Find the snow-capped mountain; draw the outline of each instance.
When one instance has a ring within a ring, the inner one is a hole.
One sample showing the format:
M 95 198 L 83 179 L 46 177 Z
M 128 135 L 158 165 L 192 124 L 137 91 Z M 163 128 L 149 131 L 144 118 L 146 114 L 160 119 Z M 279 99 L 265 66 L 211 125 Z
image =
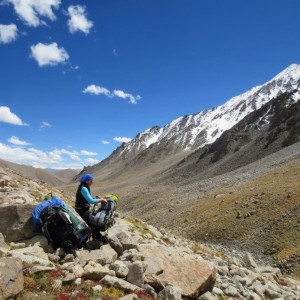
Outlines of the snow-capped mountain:
M 232 127 L 250 113 L 258 109 L 267 102 L 283 93 L 298 89 L 300 85 L 300 65 L 292 64 L 287 68 L 265 84 L 257 86 L 246 92 L 238 96 L 232 98 L 223 105 L 191 115 L 187 115 L 174 120 L 162 128 L 156 126 L 148 129 L 140 133 L 132 140 L 122 145 L 119 150 L 117 156 L 127 156 L 129 153 L 135 155 L 147 148 L 152 144 L 157 143 L 167 143 L 171 140 L 174 145 L 179 151 L 196 149 L 212 143 L 225 131 Z M 294 101 L 298 101 L 300 98 L 299 92 L 294 95 Z
M 300 97 L 300 65 L 293 64 L 265 84 L 256 87 L 238 96 L 232 98 L 223 105 L 191 115 L 186 115 L 179 118 L 162 127 L 154 126 L 140 133 L 132 140 L 115 149 L 109 157 L 95 165 L 86 167 L 72 180 L 76 180 L 84 172 L 88 172 L 110 178 L 124 174 L 139 172 L 147 172 L 147 168 L 158 162 L 165 170 L 173 165 L 176 174 L 178 169 L 177 163 L 184 159 L 190 174 L 196 163 L 207 153 L 215 153 L 213 157 L 206 159 L 202 167 L 198 164 L 196 172 L 204 169 L 217 160 L 233 150 L 235 155 L 239 155 L 240 151 L 234 152 L 244 147 L 244 141 L 237 136 L 232 140 L 231 136 L 237 134 L 231 132 L 240 132 L 240 136 L 247 136 L 250 141 L 259 129 L 263 134 L 261 138 L 265 142 L 264 134 L 269 135 L 267 143 L 254 142 L 254 148 L 260 145 L 255 151 L 251 150 L 255 155 L 246 160 L 242 156 L 240 165 L 244 165 L 280 149 L 280 148 L 298 141 L 298 126 L 293 129 L 291 124 L 298 123 L 298 105 Z M 268 151 L 259 152 L 281 133 L 283 127 L 288 129 L 281 137 L 278 147 L 274 147 Z M 285 115 L 279 112 L 285 111 L 288 116 L 293 106 L 297 117 L 291 116 L 290 121 L 285 120 Z M 271 130 L 263 126 L 270 124 Z M 255 118 L 256 125 L 250 125 Z M 221 173 L 226 169 L 231 170 L 233 166 L 224 169 Z M 289 130 L 296 131 L 291 133 L 289 138 Z M 288 142 L 283 140 L 286 138 L 291 140 Z

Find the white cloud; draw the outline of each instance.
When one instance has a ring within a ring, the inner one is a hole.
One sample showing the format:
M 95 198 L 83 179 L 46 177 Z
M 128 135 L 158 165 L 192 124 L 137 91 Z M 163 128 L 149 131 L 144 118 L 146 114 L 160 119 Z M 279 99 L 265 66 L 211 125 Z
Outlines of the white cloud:
M 25 142 L 20 141 L 17 137 L 12 137 L 10 141 L 18 141 L 25 144 L 21 145 L 12 145 L 12 146 L 0 143 L 0 147 L 1 159 L 2 159 L 16 163 L 29 165 L 34 167 L 45 168 L 50 167 L 56 169 L 65 169 L 69 168 L 76 169 L 82 169 L 86 163 L 93 164 L 97 163 L 100 161 L 95 159 L 90 158 L 86 158 L 84 161 L 80 159 L 80 153 L 76 151 L 68 151 L 64 149 L 55 149 L 52 151 L 48 152 L 36 149 L 31 147 L 29 148 L 26 147 Z
M 60 155 L 64 154 L 69 156 L 72 157 L 77 160 L 78 158 L 78 156 L 83 155 L 88 155 L 92 156 L 94 155 L 98 155 L 97 153 L 91 152 L 85 150 L 81 150 L 80 152 L 73 150 L 75 151 L 69 151 L 64 149 L 58 150 L 60 149 L 56 149 L 52 152 L 57 154 Z
M 94 156 L 92 155 L 97 155 L 97 153 L 91 152 L 89 152 L 85 150 L 81 150 L 80 153 L 80 154 L 85 155 L 89 155 Z
M 75 150 L 73 151 L 72 152 L 64 149 L 58 150 L 60 149 L 55 149 L 55 152 L 60 154 L 64 154 L 70 156 L 70 157 L 72 156 L 76 156 L 80 154 L 76 151 Z
M 113 49 L 113 53 L 115 56 L 119 56 L 116 49 Z
M 4 0 L 3 2 L 7 4 L 12 4 L 17 14 L 27 25 L 35 27 L 46 23 L 39 18 L 41 17 L 45 17 L 51 20 L 55 20 L 57 18 L 54 14 L 52 9 L 58 9 L 61 2 L 60 0 Z
M 15 24 L 5 25 L 0 24 L 0 43 L 6 44 L 4 43 L 10 43 L 16 39 L 17 37 L 17 32 L 18 30 L 16 25 Z
M 106 95 L 106 96 L 111 98 L 112 97 L 114 96 L 110 93 L 110 91 L 105 88 L 104 88 L 93 84 L 89 86 L 82 91 L 84 93 L 88 93 L 97 95 L 102 94 Z
M 22 122 L 22 121 L 18 116 L 11 112 L 9 107 L 4 106 L 0 106 L 0 122 L 3 122 L 15 125 L 26 126 L 28 126 L 28 124 Z
M 135 98 L 133 95 L 126 93 L 122 92 L 124 91 L 118 90 L 114 90 L 114 95 L 116 95 L 116 96 L 124 99 L 129 98 L 129 102 L 133 104 L 137 104 L 137 100 L 140 100 L 141 98 L 138 94 Z
M 121 142 L 123 143 L 124 141 L 125 143 L 131 141 L 132 139 L 131 138 L 121 137 L 116 137 L 115 136 L 114 141 Z
M 52 66 L 56 65 L 60 63 L 65 63 L 65 61 L 69 59 L 69 56 L 65 49 L 61 47 L 60 49 L 57 44 L 58 43 L 46 44 L 39 43 L 30 47 L 31 49 L 31 57 L 32 57 L 38 62 L 39 66 L 52 65 Z
M 70 159 L 80 161 L 81 159 L 76 155 L 70 155 Z
M 26 149 L 19 147 L 11 147 L 7 145 L 0 143 L 0 149 L 1 157 L 2 159 L 18 163 L 22 163 L 24 164 L 28 163 L 31 165 L 35 162 L 45 163 L 46 161 L 50 166 L 50 164 L 58 161 L 60 157 L 56 157 L 56 159 L 50 155 L 40 150 L 39 150 L 32 148 Z
M 61 155 L 62 153 L 58 151 L 51 151 L 53 152 L 49 152 L 49 158 L 53 161 L 57 162 L 61 162 L 63 159 Z M 71 154 L 70 157 L 72 156 Z
M 16 145 L 24 146 L 31 145 L 31 143 L 27 143 L 29 142 L 19 140 L 19 138 L 15 136 L 12 136 L 9 140 L 8 138 L 8 142 L 13 144 Z
M 78 31 L 83 31 L 86 35 L 89 34 L 90 30 L 93 25 L 93 22 L 89 21 L 86 16 L 85 7 L 80 5 L 73 6 L 73 5 L 68 7 L 68 15 L 70 19 L 68 23 L 69 30 L 72 34 Z
M 84 93 L 94 94 L 96 95 L 103 94 L 108 97 L 111 98 L 115 97 L 119 97 L 124 99 L 129 98 L 129 102 L 132 104 L 137 104 L 137 101 L 141 99 L 141 96 L 137 95 L 138 96 L 134 96 L 131 94 L 126 93 L 120 90 L 114 90 L 114 92 L 112 93 L 107 89 L 103 87 L 97 86 L 93 84 L 89 86 L 82 91 Z
M 105 140 L 102 140 L 102 144 L 106 145 L 111 143 L 110 142 Z
M 40 126 L 41 129 L 47 127 L 49 127 L 50 129 L 51 125 L 47 122 L 42 122 Z
M 100 161 L 95 159 L 89 158 L 87 159 L 84 160 L 84 161 L 90 164 L 95 164 L 100 162 Z

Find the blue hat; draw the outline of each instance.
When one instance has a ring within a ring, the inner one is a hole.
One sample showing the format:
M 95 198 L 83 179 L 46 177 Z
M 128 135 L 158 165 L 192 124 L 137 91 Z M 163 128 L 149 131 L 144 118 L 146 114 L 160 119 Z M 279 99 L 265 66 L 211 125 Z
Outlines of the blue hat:
M 80 182 L 81 183 L 85 182 L 89 180 L 93 180 L 93 176 L 90 174 L 85 174 L 81 177 Z

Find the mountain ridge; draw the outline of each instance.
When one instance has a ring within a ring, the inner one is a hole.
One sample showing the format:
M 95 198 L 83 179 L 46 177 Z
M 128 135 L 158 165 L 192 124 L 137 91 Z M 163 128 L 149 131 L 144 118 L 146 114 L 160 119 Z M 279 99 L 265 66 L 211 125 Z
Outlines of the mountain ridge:
M 231 128 L 252 112 L 256 111 L 275 97 L 287 92 L 294 91 L 292 101 L 297 102 L 300 98 L 300 65 L 292 64 L 269 81 L 262 85 L 253 88 L 238 96 L 231 98 L 224 104 L 220 106 L 194 114 L 180 117 L 161 128 L 157 126 L 152 127 L 136 135 L 134 139 L 126 143 L 124 143 L 113 151 L 111 155 L 96 165 L 85 167 L 73 180 L 74 183 L 83 173 L 88 172 L 92 173 L 96 176 L 101 176 L 101 170 L 109 174 L 113 177 L 123 173 L 124 168 L 131 167 L 137 164 L 136 161 L 142 161 L 145 155 L 148 159 L 148 165 L 159 161 L 162 162 L 167 158 L 174 157 L 174 162 L 178 163 L 181 159 L 190 154 L 194 151 L 214 142 L 227 130 Z M 156 149 L 151 156 L 150 154 L 152 146 Z
M 169 139 L 173 137 L 173 132 L 178 132 L 184 136 L 180 140 L 178 137 L 175 143 L 187 139 L 186 143 L 182 142 L 185 146 L 182 150 L 188 150 L 202 147 L 213 142 L 226 130 L 230 128 L 251 112 L 258 109 L 264 104 L 283 93 L 294 89 L 298 89 L 300 84 L 300 65 L 292 64 L 269 81 L 262 85 L 253 88 L 238 96 L 231 98 L 224 104 L 214 108 L 190 115 L 183 116 L 172 121 L 161 129 L 158 126 L 152 127 L 137 135 L 135 139 L 126 143 L 125 148 L 120 154 L 126 152 L 126 148 L 143 148 L 143 144 L 147 147 L 156 142 L 163 142 L 165 138 Z M 300 100 L 299 93 L 295 95 L 295 99 Z M 137 140 L 141 140 L 140 145 L 136 146 Z M 209 123 L 209 126 L 201 125 L 203 124 Z M 186 138 L 189 133 L 191 138 Z M 144 136 L 150 135 L 145 139 Z M 194 126 L 187 129 L 189 126 Z M 175 130 L 177 127 L 179 130 Z M 206 141 L 204 139 L 206 135 Z

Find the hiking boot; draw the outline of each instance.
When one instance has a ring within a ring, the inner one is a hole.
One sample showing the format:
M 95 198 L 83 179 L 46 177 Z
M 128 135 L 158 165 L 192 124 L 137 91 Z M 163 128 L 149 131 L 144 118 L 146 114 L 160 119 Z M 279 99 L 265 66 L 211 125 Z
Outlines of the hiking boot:
M 88 241 L 85 246 L 85 250 L 86 249 L 90 251 L 91 250 L 96 250 L 101 248 L 102 244 L 102 242 L 95 240 L 91 240 L 93 241 Z
M 107 237 L 106 236 L 102 236 L 102 240 L 101 240 L 104 245 L 109 243 L 109 241 Z
M 107 237 L 105 236 L 100 235 L 102 234 L 95 234 L 93 237 L 93 241 L 97 241 L 102 243 L 104 246 L 104 244 L 108 244 L 109 242 Z
M 102 237 L 103 238 L 101 234 L 99 233 L 96 234 L 95 232 L 92 236 L 92 239 L 96 241 L 102 241 Z

